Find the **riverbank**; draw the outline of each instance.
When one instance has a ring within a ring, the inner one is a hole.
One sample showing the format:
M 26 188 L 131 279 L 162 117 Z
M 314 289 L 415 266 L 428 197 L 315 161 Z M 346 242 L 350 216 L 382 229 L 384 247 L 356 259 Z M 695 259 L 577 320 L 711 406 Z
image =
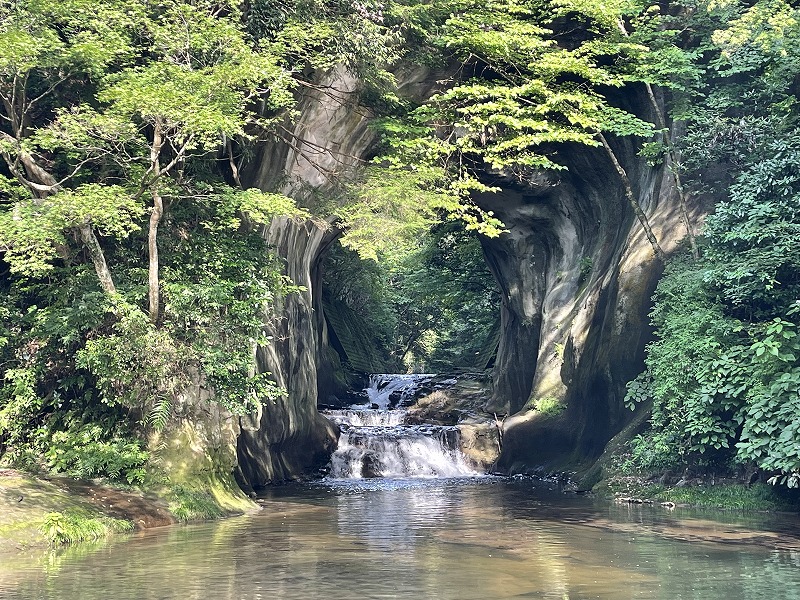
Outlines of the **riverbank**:
M 18 470 L 0 468 L 0 557 L 37 548 L 98 539 L 120 532 L 146 529 L 195 520 L 205 520 L 244 513 L 260 508 L 242 494 L 230 494 L 221 500 L 215 497 L 213 487 L 204 492 L 184 486 L 160 487 L 148 492 L 135 489 L 120 489 L 95 481 L 77 481 L 69 478 L 52 476 L 38 477 Z
M 138 492 L 124 491 L 91 482 L 82 482 L 60 477 L 37 478 L 30 474 L 11 469 L 0 469 L 0 555 L 72 541 L 82 541 L 104 537 L 115 532 L 169 525 L 177 522 L 165 500 Z
M 611 499 L 615 502 L 636 504 L 657 503 L 669 507 L 712 508 L 712 509 L 766 512 L 785 512 L 800 513 L 800 495 L 797 490 L 787 490 L 762 482 L 748 483 L 731 479 L 697 478 L 679 481 L 671 485 L 649 480 L 643 476 L 617 474 L 603 480 L 593 487 L 593 492 L 600 497 Z

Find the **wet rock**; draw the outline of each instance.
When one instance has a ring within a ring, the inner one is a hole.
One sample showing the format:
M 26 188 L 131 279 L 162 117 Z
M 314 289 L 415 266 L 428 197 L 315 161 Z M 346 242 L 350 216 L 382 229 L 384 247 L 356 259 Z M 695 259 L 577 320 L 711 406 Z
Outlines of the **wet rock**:
M 476 424 L 462 424 L 458 425 L 459 437 L 459 447 L 463 454 L 481 469 L 488 472 L 498 459 L 500 450 L 498 430 L 493 423 L 484 422 Z
M 361 476 L 364 478 L 377 478 L 382 476 L 383 465 L 378 455 L 373 452 L 368 452 L 363 455 L 362 462 Z

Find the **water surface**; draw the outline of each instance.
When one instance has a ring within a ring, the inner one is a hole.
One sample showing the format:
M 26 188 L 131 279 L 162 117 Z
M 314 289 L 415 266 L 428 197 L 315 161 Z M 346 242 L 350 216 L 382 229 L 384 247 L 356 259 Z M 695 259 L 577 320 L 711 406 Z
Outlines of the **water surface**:
M 95 548 L 85 547 L 0 565 L 0 598 L 11 600 L 42 598 L 58 600 L 129 599 L 210 599 L 243 600 L 269 599 L 432 598 L 462 600 L 496 598 L 608 599 L 800 599 L 800 526 L 796 517 L 665 510 L 659 506 L 622 506 L 599 503 L 527 480 L 484 477 L 471 479 L 341 480 L 271 488 L 262 501 L 263 511 L 219 522 L 152 530 Z

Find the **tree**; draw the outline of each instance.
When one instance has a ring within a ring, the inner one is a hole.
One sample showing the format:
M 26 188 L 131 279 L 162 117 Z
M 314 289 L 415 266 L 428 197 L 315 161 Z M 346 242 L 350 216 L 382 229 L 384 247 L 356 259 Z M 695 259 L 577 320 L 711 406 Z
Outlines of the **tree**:
M 552 149 L 558 145 L 578 144 L 602 147 L 622 180 L 626 196 L 658 258 L 663 260 L 664 254 L 634 193 L 632 184 L 607 138 L 611 135 L 650 138 L 655 131 L 651 124 L 611 104 L 604 90 L 625 86 L 629 80 L 612 65 L 629 58 L 634 45 L 626 40 L 610 41 L 593 35 L 581 42 L 568 41 L 560 45 L 556 32 L 548 28 L 550 15 L 534 4 L 512 0 L 479 5 L 466 4 L 446 21 L 439 43 L 463 63 L 459 76 L 447 90 L 435 95 L 412 114 L 407 122 L 390 122 L 386 128 L 389 147 L 388 158 L 397 166 L 424 164 L 450 175 L 451 187 L 461 192 L 462 200 L 470 190 L 484 189 L 476 175 L 483 169 L 502 170 L 522 178 L 530 169 L 563 169 Z
M 126 59 L 132 52 L 130 37 L 135 19 L 121 2 L 99 3 L 68 2 L 14 3 L 0 26 L 0 98 L 3 107 L 0 113 L 0 152 L 10 173 L 30 195 L 36 205 L 39 200 L 61 191 L 68 182 L 73 181 L 94 156 L 82 156 L 66 169 L 58 170 L 36 151 L 33 141 L 40 115 L 48 113 L 64 88 L 80 87 L 92 78 L 101 76 L 114 62 Z M 92 210 L 74 213 L 72 218 L 62 218 L 52 213 L 65 204 L 58 201 L 45 209 L 51 226 L 55 220 L 78 232 L 90 255 L 102 287 L 111 294 L 116 291 L 104 254 L 95 234 Z M 129 219 L 130 205 L 124 202 L 119 211 L 120 227 L 111 226 L 119 232 L 129 230 L 124 221 Z M 104 210 L 105 224 L 110 225 L 115 219 L 114 211 Z M 97 195 L 89 194 L 81 198 L 84 205 Z M 10 247 L 15 243 L 13 238 L 6 238 L 3 245 Z M 29 215 L 40 212 L 22 209 Z
M 663 14 L 659 5 L 647 5 L 637 0 L 618 0 L 610 2 L 597 2 L 593 0 L 556 0 L 557 15 L 581 19 L 594 37 L 589 43 L 604 46 L 608 49 L 617 48 L 623 59 L 609 66 L 627 82 L 642 85 L 645 89 L 660 142 L 651 142 L 643 147 L 643 153 L 653 160 L 659 160 L 665 155 L 667 159 L 667 167 L 673 178 L 680 202 L 681 216 L 694 258 L 700 258 L 693 227 L 688 212 L 688 194 L 681 177 L 682 166 L 668 123 L 668 111 L 657 98 L 657 87 L 687 96 L 692 94 L 700 83 L 702 70 L 696 62 L 697 48 L 683 49 L 681 37 L 686 28 L 682 19 Z
M 5 89 L 6 119 L 11 126 L 13 141 L 3 152 L 10 169 L 32 192 L 40 196 L 57 192 L 77 178 L 82 167 L 93 162 L 96 176 L 99 164 L 109 170 L 97 184 L 116 178 L 124 180 L 134 201 L 146 193 L 152 199 L 148 230 L 149 280 L 149 312 L 152 322 L 159 321 L 159 292 L 158 227 L 164 213 L 164 192 L 174 186 L 187 187 L 181 173 L 177 174 L 191 157 L 207 154 L 235 136 L 246 137 L 245 126 L 264 125 L 265 121 L 254 108 L 259 105 L 266 115 L 291 105 L 291 78 L 274 57 L 255 49 L 246 38 L 235 8 L 208 1 L 186 2 L 173 1 L 161 4 L 156 13 L 148 13 L 147 6 L 134 3 L 129 13 L 121 4 L 116 12 L 101 11 L 90 22 L 98 32 L 117 31 L 119 39 L 141 28 L 151 43 L 147 53 L 136 56 L 134 62 L 114 72 L 107 72 L 108 62 L 121 54 L 132 55 L 131 47 L 120 42 L 89 65 L 79 63 L 74 69 L 84 77 L 103 77 L 94 98 L 82 104 L 57 110 L 55 119 L 37 131 L 24 124 L 42 96 L 27 100 L 34 70 L 41 70 L 42 57 L 10 63 Z M 22 144 L 23 140 L 33 142 L 35 150 L 57 152 L 72 159 L 76 166 L 62 181 L 57 181 Z M 90 221 L 77 225 L 95 263 L 102 287 L 108 292 L 116 291 Z M 76 52 L 89 52 L 78 42 L 75 47 L 53 42 L 54 64 L 73 64 Z M 49 95 L 66 79 L 60 70 L 46 82 Z M 8 31 L 6 42 L 11 47 L 20 32 Z M 121 11 L 126 15 L 121 24 L 113 21 Z M 25 45 L 17 43 L 19 57 L 25 54 Z M 27 179 L 18 168 L 19 163 L 25 165 Z M 80 38 L 84 30 L 73 33 L 73 39 Z M 26 17 L 48 18 L 48 13 Z
M 630 398 L 653 398 L 652 428 L 641 448 L 661 448 L 660 466 L 691 465 L 703 460 L 718 467 L 729 461 L 756 466 L 771 475 L 771 480 L 792 487 L 800 486 L 800 456 L 796 442 L 800 423 L 797 400 L 800 389 L 798 298 L 800 294 L 800 256 L 794 241 L 800 233 L 800 179 L 797 174 L 800 149 L 795 80 L 800 72 L 796 49 L 800 46 L 800 11 L 784 1 L 747 3 L 729 2 L 714 4 L 714 28 L 704 23 L 706 52 L 697 55 L 698 68 L 707 69 L 714 78 L 705 78 L 695 92 L 692 106 L 682 108 L 688 132 L 680 142 L 689 186 L 719 196 L 714 212 L 706 221 L 703 258 L 698 261 L 679 261 L 669 267 L 657 290 L 652 318 L 658 340 L 648 348 L 647 371 L 630 385 Z M 642 451 L 633 454 L 645 467 L 654 454 Z M 708 11 L 697 18 L 708 21 Z
M 280 392 L 265 374 L 252 373 L 253 347 L 267 343 L 262 331 L 264 305 L 275 294 L 291 291 L 256 230 L 277 214 L 305 216 L 288 197 L 228 185 L 224 168 L 233 166 L 230 139 L 246 142 L 264 134 L 281 111 L 293 103 L 291 71 L 247 35 L 236 3 L 207 1 L 123 2 L 25 0 L 0 4 L 0 204 L 0 264 L 11 268 L 3 277 L 2 330 L 11 332 L 0 345 L 0 375 L 10 386 L 0 386 L 0 440 L 11 440 L 11 451 L 37 459 L 43 445 L 69 431 L 69 439 L 80 440 L 85 424 L 98 423 L 110 441 L 135 431 L 138 420 L 163 426 L 173 399 L 185 391 L 193 373 L 216 391 L 216 400 L 239 414 Z M 196 269 L 207 275 L 199 280 L 176 267 L 183 259 L 200 261 Z M 181 258 L 171 249 L 158 253 L 164 239 L 187 254 Z M 228 147 L 228 156 L 219 161 L 217 150 Z M 141 235 L 144 217 L 148 221 L 144 244 Z

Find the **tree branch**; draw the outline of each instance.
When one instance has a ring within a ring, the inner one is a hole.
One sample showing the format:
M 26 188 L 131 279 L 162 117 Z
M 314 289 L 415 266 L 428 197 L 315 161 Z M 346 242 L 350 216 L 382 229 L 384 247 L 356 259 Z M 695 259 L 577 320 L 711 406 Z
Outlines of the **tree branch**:
M 650 243 L 657 258 L 663 262 L 666 258 L 664 251 L 660 246 L 646 216 L 634 194 L 631 182 L 626 172 L 618 160 L 614 152 L 601 132 L 596 134 L 602 144 L 619 175 L 622 180 L 626 196 L 645 233 L 647 238 Z
M 699 260 L 700 254 L 689 216 L 687 195 L 679 174 L 680 164 L 673 147 L 667 126 L 665 116 L 656 98 L 652 85 L 648 82 L 644 82 L 650 104 L 656 117 L 657 126 L 661 132 L 662 137 L 666 150 L 669 163 L 668 169 L 672 172 L 679 198 L 681 219 L 686 230 L 693 257 Z M 623 20 L 619 17 L 616 24 L 624 37 L 629 36 Z

